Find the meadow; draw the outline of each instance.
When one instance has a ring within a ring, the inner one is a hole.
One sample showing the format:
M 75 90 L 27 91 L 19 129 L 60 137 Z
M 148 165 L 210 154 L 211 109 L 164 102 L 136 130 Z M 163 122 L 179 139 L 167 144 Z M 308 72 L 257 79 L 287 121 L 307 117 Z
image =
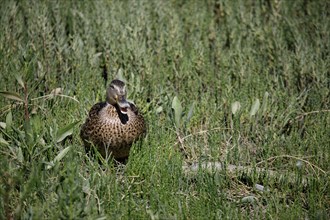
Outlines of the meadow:
M 222 0 L 191 1 L 177 0 L 105 1 L 19 1 L 9 0 L 1 3 L 0 14 L 0 219 L 328 219 L 330 211 L 330 189 L 329 185 L 330 149 L 330 2 L 322 0 L 309 1 L 301 0 Z M 148 122 L 147 137 L 133 145 L 126 165 L 87 156 L 78 134 L 92 104 L 105 100 L 105 87 L 115 78 L 125 80 L 128 90 L 128 98 L 134 101 Z

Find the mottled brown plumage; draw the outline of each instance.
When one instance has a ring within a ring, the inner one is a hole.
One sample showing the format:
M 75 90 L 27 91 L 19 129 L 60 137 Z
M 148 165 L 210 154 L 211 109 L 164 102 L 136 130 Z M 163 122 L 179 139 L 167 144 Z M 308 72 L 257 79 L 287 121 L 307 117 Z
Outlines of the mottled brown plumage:
M 113 80 L 107 90 L 107 101 L 98 103 L 92 107 L 86 120 L 81 129 L 80 135 L 85 145 L 86 151 L 90 151 L 91 144 L 95 145 L 102 156 L 105 157 L 112 155 L 115 159 L 120 160 L 128 157 L 132 143 L 141 137 L 145 133 L 146 129 L 144 118 L 138 111 L 135 105 L 126 101 L 126 93 L 125 84 L 119 80 Z

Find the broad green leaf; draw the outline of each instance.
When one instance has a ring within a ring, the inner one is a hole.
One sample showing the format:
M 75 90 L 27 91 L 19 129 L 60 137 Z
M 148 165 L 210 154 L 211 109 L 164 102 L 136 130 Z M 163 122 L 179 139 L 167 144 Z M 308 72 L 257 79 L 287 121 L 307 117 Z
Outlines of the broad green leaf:
M 193 115 L 194 108 L 195 106 L 195 102 L 193 102 L 188 113 L 186 121 L 188 123 Z
M 4 129 L 6 128 L 6 123 L 4 122 L 0 122 L 0 127 Z
M 137 77 L 136 80 L 135 87 L 137 92 L 140 92 L 141 90 L 141 82 L 140 77 Z
M 0 95 L 1 95 L 6 98 L 22 102 L 24 102 L 23 98 L 17 93 L 16 92 L 0 91 Z
M 83 183 L 82 190 L 84 193 L 89 194 L 91 192 L 90 181 L 87 180 L 89 179 L 85 179 L 84 181 L 83 179 Z
M 77 121 L 78 122 L 74 122 L 60 129 L 57 133 L 56 142 L 58 143 L 65 139 L 65 138 L 69 136 L 73 133 L 73 130 L 74 126 L 79 122 Z
M 124 82 L 125 82 L 125 80 L 123 74 L 123 69 L 122 68 L 118 68 L 120 69 L 118 70 L 116 78 Z
M 259 109 L 260 105 L 260 102 L 258 98 L 254 101 L 254 102 L 251 108 L 250 115 L 251 117 L 255 115 Z
M 156 109 L 156 113 L 158 113 L 158 114 L 162 112 L 163 111 L 163 107 L 161 106 L 160 106 Z
M 234 114 L 234 116 L 239 109 L 240 111 L 241 106 L 240 102 L 236 101 L 234 102 L 233 102 L 231 106 L 232 114 Z
M 15 75 L 15 77 L 17 81 L 22 88 L 25 88 L 24 82 L 23 81 L 21 75 L 17 75 L 19 74 Z
M 61 150 L 58 155 L 54 158 L 54 160 L 49 163 L 46 168 L 49 169 L 51 169 L 56 163 L 57 162 L 61 161 L 66 154 L 68 153 L 71 148 L 71 146 L 70 146 L 68 147 L 67 147 Z
M 302 168 L 303 164 L 304 163 L 300 160 L 299 159 L 296 163 L 296 167 L 298 168 Z
M 48 165 L 46 167 L 47 170 L 51 169 L 51 168 L 55 166 L 53 165 L 55 165 L 53 161 L 52 161 L 48 163 L 46 162 Z
M 95 54 L 94 53 L 93 57 L 96 58 L 100 57 L 102 54 L 102 52 L 99 52 Z
M 263 100 L 261 101 L 263 101 L 262 106 L 262 113 L 265 113 L 267 110 L 268 101 L 269 93 L 266 91 L 264 94 Z
M 21 147 L 18 147 L 17 158 L 20 163 L 22 163 L 24 160 L 23 153 Z
M 265 191 L 265 187 L 264 186 L 259 184 L 255 184 L 255 189 L 259 191 Z
M 9 143 L 1 137 L 0 138 L 0 145 L 7 146 L 9 145 Z
M 257 198 L 254 196 L 247 196 L 241 199 L 242 204 L 243 203 L 252 203 L 256 202 Z
M 182 113 L 182 108 L 181 103 L 176 95 L 173 99 L 172 104 L 172 109 L 174 110 L 175 116 L 175 123 L 177 128 L 181 127 L 180 126 L 181 117 Z
M 57 162 L 61 161 L 64 156 L 68 153 L 71 148 L 71 146 L 70 146 L 68 147 L 67 147 L 61 150 L 57 156 L 55 157 L 53 161 L 56 162 Z
M 38 78 L 43 78 L 45 74 L 45 73 L 42 63 L 39 61 L 37 62 L 38 68 L 37 74 Z
M 6 128 L 8 131 L 11 127 L 12 123 L 12 113 L 10 110 L 6 117 Z

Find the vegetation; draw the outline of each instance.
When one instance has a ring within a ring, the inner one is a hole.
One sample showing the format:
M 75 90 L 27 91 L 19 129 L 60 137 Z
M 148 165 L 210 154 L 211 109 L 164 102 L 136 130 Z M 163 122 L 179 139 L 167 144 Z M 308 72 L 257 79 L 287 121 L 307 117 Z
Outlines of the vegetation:
M 330 164 L 330 98 L 330 2 L 321 0 L 309 1 L 255 0 L 187 1 L 43 1 L 35 2 L 10 0 L 1 2 L 0 15 L 0 196 L 0 219 L 247 219 L 327 219 L 330 212 L 329 168 Z M 130 98 L 138 105 L 148 122 L 148 133 L 145 139 L 133 146 L 128 163 L 124 166 L 87 157 L 79 137 L 79 130 L 91 106 L 105 98 L 105 86 L 116 77 L 126 80 Z

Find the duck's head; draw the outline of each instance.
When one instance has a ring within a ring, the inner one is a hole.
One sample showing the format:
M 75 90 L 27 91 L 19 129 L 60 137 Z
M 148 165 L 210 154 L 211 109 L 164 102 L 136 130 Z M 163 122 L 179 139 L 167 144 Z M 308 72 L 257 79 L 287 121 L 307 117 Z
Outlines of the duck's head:
M 127 114 L 127 110 L 130 106 L 126 99 L 126 87 L 124 82 L 120 80 L 116 79 L 112 81 L 109 86 L 106 93 L 106 101 L 110 104 L 118 107 L 122 114 Z

